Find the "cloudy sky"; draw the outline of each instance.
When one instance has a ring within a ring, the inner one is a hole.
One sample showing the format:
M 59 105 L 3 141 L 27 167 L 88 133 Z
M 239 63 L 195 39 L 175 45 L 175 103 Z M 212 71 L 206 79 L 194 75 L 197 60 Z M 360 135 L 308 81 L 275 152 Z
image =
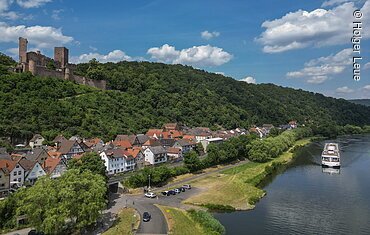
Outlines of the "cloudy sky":
M 185 64 L 217 73 L 250 83 L 272 83 L 322 93 L 329 96 L 348 98 L 370 98 L 370 0 L 281 0 L 277 1 L 269 0 L 251 1 L 243 0 L 193 0 L 181 1 L 159 0 L 140 0 L 136 1 L 120 0 L 101 1 L 43 0 L 0 0 L 0 51 L 17 59 L 17 42 L 19 36 L 28 37 L 30 50 L 41 50 L 44 54 L 52 56 L 54 46 L 64 45 L 70 49 L 70 60 L 75 63 L 88 61 L 95 57 L 101 62 L 127 60 L 144 60 L 162 62 L 172 64 Z M 355 9 L 362 11 L 361 52 L 361 81 L 353 81 L 352 60 L 353 54 L 351 41 Z

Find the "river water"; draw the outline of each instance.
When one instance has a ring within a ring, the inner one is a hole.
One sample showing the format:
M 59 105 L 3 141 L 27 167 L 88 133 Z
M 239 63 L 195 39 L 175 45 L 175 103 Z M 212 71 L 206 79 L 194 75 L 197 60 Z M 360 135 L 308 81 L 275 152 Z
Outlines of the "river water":
M 228 234 L 347 234 L 370 234 L 370 135 L 363 136 L 352 136 L 342 137 L 333 141 L 339 143 L 341 151 L 341 168 L 337 171 L 321 167 L 320 154 L 326 141 L 314 143 L 304 148 L 290 166 L 283 172 L 271 178 L 263 187 L 268 194 L 258 202 L 255 209 L 250 211 L 214 214 L 217 219 L 224 225 Z

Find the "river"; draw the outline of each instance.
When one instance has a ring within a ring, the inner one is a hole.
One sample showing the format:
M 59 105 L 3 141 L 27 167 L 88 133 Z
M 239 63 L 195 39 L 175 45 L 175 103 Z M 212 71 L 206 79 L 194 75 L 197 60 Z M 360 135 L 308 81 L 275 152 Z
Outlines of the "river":
M 370 234 L 370 135 L 362 136 L 346 136 L 333 141 L 339 143 L 341 151 L 341 168 L 333 171 L 321 167 L 320 154 L 326 141 L 314 143 L 302 149 L 297 157 L 285 171 L 272 177 L 262 186 L 268 194 L 258 202 L 254 210 L 228 213 L 215 213 L 215 217 L 225 226 L 227 233 L 232 235 L 241 234 L 356 234 Z

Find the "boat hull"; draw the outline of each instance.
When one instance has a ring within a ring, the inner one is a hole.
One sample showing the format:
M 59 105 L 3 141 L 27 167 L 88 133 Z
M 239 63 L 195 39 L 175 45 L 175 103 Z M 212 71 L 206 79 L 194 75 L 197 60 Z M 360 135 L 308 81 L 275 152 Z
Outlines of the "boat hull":
M 324 162 L 323 160 L 322 165 L 324 167 L 329 167 L 336 168 L 340 168 L 340 162 Z

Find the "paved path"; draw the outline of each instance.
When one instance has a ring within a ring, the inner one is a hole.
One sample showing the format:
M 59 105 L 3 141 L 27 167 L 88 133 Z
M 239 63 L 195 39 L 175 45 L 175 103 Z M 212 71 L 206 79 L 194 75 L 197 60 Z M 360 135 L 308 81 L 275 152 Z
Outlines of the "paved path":
M 221 168 L 204 173 L 198 174 L 177 182 L 166 185 L 158 188 L 154 188 L 153 191 L 158 193 L 158 197 L 154 199 L 147 198 L 143 195 L 132 195 L 128 194 L 118 195 L 113 195 L 108 206 L 108 209 L 103 212 L 104 224 L 100 231 L 96 231 L 92 234 L 99 234 L 103 229 L 103 231 L 112 225 L 114 215 L 117 215 L 122 208 L 129 207 L 135 208 L 139 212 L 141 222 L 138 230 L 136 234 L 167 234 L 168 230 L 168 226 L 165 217 L 159 208 L 154 205 L 156 204 L 185 209 L 195 208 L 195 206 L 183 204 L 181 203 L 188 198 L 201 192 L 201 189 L 195 188 L 186 191 L 176 195 L 164 196 L 159 192 L 181 185 L 188 183 L 195 180 L 200 179 L 209 175 L 247 163 L 248 159 L 234 164 L 224 166 Z M 148 211 L 152 217 L 151 221 L 147 222 L 142 222 L 142 214 L 146 211 Z M 29 228 L 12 232 L 4 235 L 13 235 L 15 234 L 26 235 L 30 230 Z
M 30 228 L 27 228 L 23 229 L 12 232 L 4 234 L 5 235 L 12 235 L 16 234 L 23 235 L 28 235 L 28 232 L 32 229 Z

